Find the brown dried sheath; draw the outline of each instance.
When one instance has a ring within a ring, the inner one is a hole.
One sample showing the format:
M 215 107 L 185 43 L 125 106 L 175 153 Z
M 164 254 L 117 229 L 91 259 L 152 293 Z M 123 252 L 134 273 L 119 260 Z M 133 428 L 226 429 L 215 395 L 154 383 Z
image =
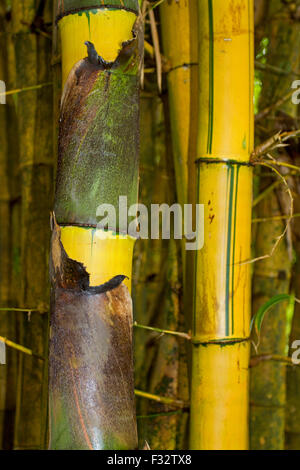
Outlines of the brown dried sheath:
M 116 208 L 119 195 L 127 195 L 129 205 L 137 202 L 138 178 L 138 149 L 139 145 L 138 116 L 139 109 L 138 82 L 139 54 L 137 38 L 124 45 L 116 61 L 108 67 L 93 64 L 86 58 L 77 63 L 71 72 L 64 90 L 60 125 L 59 160 L 55 204 L 55 213 L 58 222 L 53 218 L 50 271 L 52 287 L 50 345 L 50 449 L 135 449 L 137 445 L 134 393 L 132 343 L 132 301 L 127 287 L 121 283 L 114 288 L 122 279 L 115 278 L 102 288 L 90 287 L 88 273 L 82 264 L 69 258 L 60 240 L 60 226 L 65 224 L 91 226 L 97 224 L 96 209 L 102 203 L 112 203 Z

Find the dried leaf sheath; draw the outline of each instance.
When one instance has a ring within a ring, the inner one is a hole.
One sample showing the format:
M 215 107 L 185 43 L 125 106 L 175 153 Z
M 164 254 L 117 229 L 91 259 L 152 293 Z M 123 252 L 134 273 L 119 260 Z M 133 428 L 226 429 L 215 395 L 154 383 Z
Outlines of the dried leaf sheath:
M 68 257 L 60 241 L 60 230 L 57 224 L 54 229 L 52 239 L 51 276 L 53 284 L 50 344 L 50 406 L 51 412 L 50 421 L 51 449 L 134 449 L 136 445 L 135 407 L 133 391 L 132 346 L 132 302 L 127 287 L 121 284 L 115 288 L 99 294 L 95 293 L 95 287 L 90 289 L 88 275 L 82 265 Z
M 126 195 L 128 199 L 128 207 L 137 202 L 138 180 L 138 106 L 138 77 L 133 62 L 128 65 L 130 73 L 122 74 L 122 62 L 126 61 L 127 53 L 134 50 L 134 44 L 125 47 L 112 67 L 108 70 L 99 65 L 92 65 L 87 57 L 79 62 L 71 72 L 65 87 L 62 106 L 60 131 L 58 173 L 56 194 L 55 211 L 58 222 L 62 224 L 75 223 L 97 225 L 96 213 L 98 206 L 102 203 L 112 204 L 117 210 L 119 195 Z

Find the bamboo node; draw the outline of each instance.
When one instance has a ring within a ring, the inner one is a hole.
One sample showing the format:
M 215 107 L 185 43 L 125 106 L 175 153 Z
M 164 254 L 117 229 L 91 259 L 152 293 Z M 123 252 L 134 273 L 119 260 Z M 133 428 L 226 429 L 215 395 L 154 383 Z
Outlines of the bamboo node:
M 240 161 L 233 159 L 224 159 L 211 157 L 200 157 L 195 160 L 195 164 L 199 164 L 203 163 L 210 164 L 224 164 L 235 165 L 251 167 L 255 165 L 252 162 L 248 161 Z
M 248 342 L 252 339 L 250 337 L 240 338 L 225 338 L 209 340 L 203 340 L 199 339 L 195 337 L 191 339 L 192 344 L 195 345 L 203 346 L 216 345 L 225 346 L 232 345 L 240 343 Z
M 99 5 L 98 3 L 98 5 L 82 7 L 70 9 L 69 11 L 60 13 L 60 14 L 56 16 L 55 22 L 56 26 L 60 20 L 66 16 L 73 14 L 79 13 L 83 11 L 96 10 L 107 9 L 120 10 L 124 10 L 132 13 L 136 15 L 138 15 L 137 11 L 131 8 L 129 8 L 123 5 L 117 5 L 103 4 Z

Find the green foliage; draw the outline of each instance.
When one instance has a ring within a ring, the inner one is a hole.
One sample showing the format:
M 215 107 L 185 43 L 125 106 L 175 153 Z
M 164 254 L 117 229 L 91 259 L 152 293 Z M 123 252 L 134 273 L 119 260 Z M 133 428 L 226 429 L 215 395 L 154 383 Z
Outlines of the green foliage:
M 269 310 L 277 304 L 282 302 L 285 301 L 290 301 L 294 298 L 291 295 L 287 294 L 280 294 L 273 297 L 263 304 L 252 318 L 250 330 L 252 331 L 254 326 L 255 330 L 256 334 L 257 334 L 258 342 L 255 346 L 255 349 L 257 349 L 259 345 L 260 341 L 260 333 L 263 321 L 266 314 Z

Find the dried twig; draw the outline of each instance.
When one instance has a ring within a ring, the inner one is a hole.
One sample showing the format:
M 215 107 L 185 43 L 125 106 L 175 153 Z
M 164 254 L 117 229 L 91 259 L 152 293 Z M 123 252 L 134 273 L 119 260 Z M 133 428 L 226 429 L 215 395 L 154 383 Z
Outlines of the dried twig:
M 250 367 L 254 367 L 258 366 L 259 363 L 267 361 L 272 361 L 284 363 L 290 366 L 297 366 L 297 364 L 294 364 L 292 358 L 288 357 L 278 356 L 280 355 L 268 354 L 264 354 L 262 355 L 258 355 L 251 357 L 250 363 Z
M 286 142 L 290 139 L 296 137 L 300 134 L 300 129 L 288 132 L 284 132 L 280 131 L 265 141 L 255 148 L 252 154 L 250 159 L 251 163 L 255 163 L 259 158 L 267 154 L 273 150 L 277 148 L 281 148 L 287 146 Z M 298 169 L 298 167 L 292 167 Z
M 271 163 L 268 163 L 264 161 L 256 161 L 251 163 L 255 165 L 261 165 L 271 169 L 271 170 L 277 174 L 282 181 L 286 187 L 291 201 L 290 208 L 290 213 L 287 219 L 287 221 L 284 229 L 280 236 L 276 240 L 275 244 L 274 244 L 270 253 L 253 259 L 237 263 L 239 265 L 251 264 L 261 260 L 267 259 L 272 257 L 277 248 L 279 244 L 285 236 L 288 230 L 289 225 L 293 217 L 294 211 L 294 200 L 289 186 L 285 178 L 277 169 L 273 167 Z
M 145 441 L 144 445 L 143 450 L 151 450 L 151 449 L 147 441 L 145 439 Z
M 291 217 L 289 216 L 291 215 L 279 215 L 277 216 L 268 217 L 262 218 L 256 218 L 252 219 L 252 223 L 259 223 L 263 222 L 276 221 L 285 220 Z M 292 219 L 300 217 L 300 213 L 298 213 L 293 215 Z
M 160 94 L 162 90 L 162 60 L 160 52 L 159 37 L 153 9 L 148 9 L 148 15 L 149 15 L 151 31 L 154 49 L 155 55 L 157 74 L 157 78 L 158 90 Z
M 145 24 L 146 11 L 147 7 L 147 0 L 144 0 L 142 4 L 141 11 L 141 19 L 143 23 L 143 28 Z M 145 67 L 144 60 L 144 53 L 141 65 L 140 82 L 141 88 L 143 91 L 144 87 L 144 71 Z
M 300 72 L 290 71 L 285 70 L 273 65 L 267 64 L 268 63 L 264 64 L 262 62 L 256 61 L 255 62 L 255 68 L 262 71 L 266 72 L 270 72 L 275 74 L 278 75 L 287 76 L 291 75 L 296 77 L 298 76 L 299 77 L 300 76 Z
M 141 325 L 136 322 L 134 322 L 133 326 L 137 328 L 143 329 L 159 333 L 162 335 L 168 334 L 166 335 L 171 335 L 183 338 L 189 340 L 191 340 L 191 336 L 189 334 L 181 332 L 166 330 L 148 326 Z
M 148 8 L 150 9 L 148 10 L 152 10 L 156 8 L 162 3 L 166 0 L 159 0 Z

